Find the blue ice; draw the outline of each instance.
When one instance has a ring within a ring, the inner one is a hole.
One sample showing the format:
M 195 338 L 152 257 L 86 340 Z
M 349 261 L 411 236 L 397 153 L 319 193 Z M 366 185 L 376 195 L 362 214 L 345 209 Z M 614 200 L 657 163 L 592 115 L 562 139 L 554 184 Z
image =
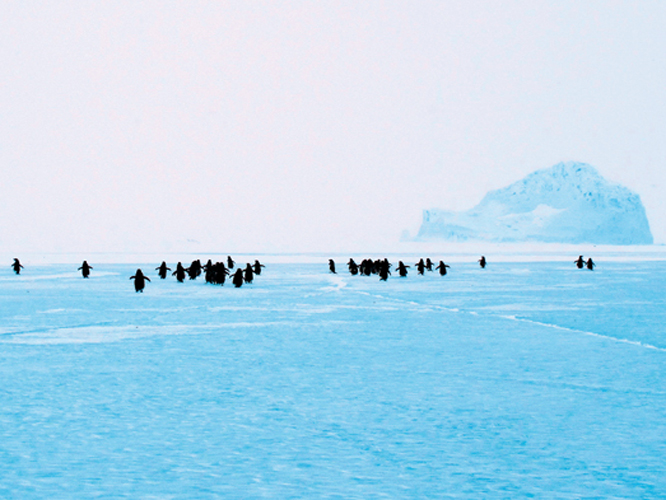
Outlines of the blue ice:
M 0 275 L 0 498 L 346 498 L 663 498 L 666 494 L 666 322 L 664 262 L 599 263 L 595 271 L 577 270 L 572 263 L 492 263 L 483 271 L 475 264 L 454 264 L 446 278 L 430 273 L 380 282 L 378 278 L 328 274 L 325 260 L 320 264 L 272 264 L 250 285 L 240 289 L 154 278 L 143 294 L 135 294 L 131 280 L 137 265 L 95 265 L 90 280 L 83 280 L 72 265 L 27 266 L 22 276 Z

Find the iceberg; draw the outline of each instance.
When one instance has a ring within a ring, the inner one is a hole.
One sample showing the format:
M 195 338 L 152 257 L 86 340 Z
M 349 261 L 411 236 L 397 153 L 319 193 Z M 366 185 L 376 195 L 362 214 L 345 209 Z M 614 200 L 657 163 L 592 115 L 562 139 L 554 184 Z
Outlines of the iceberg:
M 624 186 L 606 181 L 592 165 L 576 162 L 562 162 L 550 168 L 539 170 L 504 188 L 489 192 L 477 206 L 465 212 L 455 212 L 436 209 L 424 210 L 422 224 L 416 237 L 417 241 L 441 240 L 456 241 L 529 242 L 624 245 L 646 245 L 654 243 L 644 207 L 638 195 Z

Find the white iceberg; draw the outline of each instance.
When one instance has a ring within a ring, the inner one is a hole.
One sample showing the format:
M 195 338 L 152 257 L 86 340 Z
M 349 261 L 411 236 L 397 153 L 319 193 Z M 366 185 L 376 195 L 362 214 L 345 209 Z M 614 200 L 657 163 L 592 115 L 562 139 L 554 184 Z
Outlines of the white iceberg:
M 639 196 L 623 186 L 606 181 L 591 165 L 575 162 L 567 162 L 534 172 L 523 179 L 505 188 L 489 192 L 477 206 L 466 212 L 454 212 L 435 209 L 424 211 L 422 224 L 416 240 L 441 240 L 458 241 L 479 240 L 502 242 L 590 243 L 595 244 L 626 245 L 653 244 L 653 239 L 645 211 Z

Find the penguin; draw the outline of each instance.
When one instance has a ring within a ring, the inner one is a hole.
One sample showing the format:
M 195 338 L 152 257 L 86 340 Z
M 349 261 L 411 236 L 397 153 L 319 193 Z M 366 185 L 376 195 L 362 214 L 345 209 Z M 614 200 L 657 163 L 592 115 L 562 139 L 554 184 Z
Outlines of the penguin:
M 378 259 L 372 262 L 372 274 L 379 274 L 382 266 L 383 265 L 383 261 L 380 259 Z
M 439 264 L 435 269 L 439 270 L 439 272 L 441 276 L 445 276 L 447 273 L 447 268 L 450 268 L 450 266 L 445 264 L 444 262 L 440 260 L 439 263 Z
M 430 258 L 426 258 L 425 266 L 426 270 L 430 271 L 431 273 L 433 270 L 433 263 Z
M 193 261 L 189 267 L 185 269 L 188 275 L 190 280 L 195 280 L 199 275 L 200 277 L 202 267 L 199 259 Z
M 593 270 L 596 264 L 593 262 L 592 258 L 589 258 L 586 263 L 586 266 L 588 270 Z
M 15 258 L 14 257 L 14 261 L 12 265 L 11 266 L 16 274 L 19 275 L 22 268 L 24 268 L 25 267 L 21 265 L 19 259 Z
M 230 273 L 229 269 L 225 266 L 223 262 L 220 262 L 218 266 L 217 266 L 215 278 L 217 284 L 224 285 L 225 282 L 227 277 Z
M 401 261 L 399 261 L 397 268 L 398 272 L 401 277 L 406 277 L 408 273 L 407 269 L 411 266 L 405 266 L 403 262 Z
M 182 262 L 178 262 L 176 269 L 176 270 L 171 274 L 176 276 L 177 281 L 181 283 L 184 281 L 186 272 L 181 263 Z
M 235 264 L 235 263 L 230 255 L 229 257 L 228 255 L 227 260 L 227 266 L 229 269 L 233 269 Z
M 384 261 L 379 261 L 378 268 L 378 273 L 380 277 L 380 280 L 385 281 L 386 281 L 388 277 L 391 273 L 389 269 L 390 269 L 391 266 L 387 259 L 382 260 Z
M 244 271 L 244 281 L 251 284 L 253 281 L 253 276 L 254 274 L 252 266 L 250 263 L 247 263 L 246 267 Z
M 212 265 L 208 271 L 206 271 L 206 281 L 213 284 L 224 285 L 227 276 L 229 272 L 223 262 L 217 262 L 216 264 Z
M 359 267 L 358 266 L 352 258 L 351 257 L 347 265 L 349 270 L 352 275 L 357 275 L 359 271 Z
M 163 261 L 160 266 L 156 267 L 155 270 L 158 270 L 158 274 L 161 279 L 166 279 L 167 275 L 167 271 L 171 270 L 167 265 L 165 261 Z
M 335 268 L 335 263 L 333 259 L 329 259 L 329 271 L 334 274 L 337 274 Z
M 585 262 L 582 255 L 580 255 L 576 261 L 574 261 L 578 269 L 582 269 L 584 267 L 585 263 Z
M 255 260 L 253 267 L 254 273 L 256 275 L 260 275 L 261 273 L 261 268 L 265 266 L 261 264 L 258 260 Z
M 421 258 L 417 264 L 415 264 L 419 275 L 423 275 L 424 273 L 425 267 L 426 267 L 423 259 Z
M 243 270 L 239 268 L 239 270 L 238 268 L 233 276 L 233 283 L 236 288 L 237 288 L 241 287 L 244 281 L 243 272 Z
M 481 268 L 483 269 L 485 268 L 487 263 L 486 260 L 485 256 L 481 256 L 481 257 L 478 262 L 479 262 Z
M 203 266 L 205 282 L 208 283 L 213 283 L 214 275 L 214 266 L 211 259 L 209 259 L 207 263 Z
M 145 280 L 152 281 L 148 277 L 143 275 L 141 269 L 137 269 L 135 275 L 130 277 L 130 280 L 134 279 L 135 292 L 140 292 L 142 293 L 145 286 Z
M 88 264 L 86 260 L 84 260 L 81 267 L 77 270 L 81 270 L 83 278 L 88 278 L 90 274 L 90 270 L 94 268 Z

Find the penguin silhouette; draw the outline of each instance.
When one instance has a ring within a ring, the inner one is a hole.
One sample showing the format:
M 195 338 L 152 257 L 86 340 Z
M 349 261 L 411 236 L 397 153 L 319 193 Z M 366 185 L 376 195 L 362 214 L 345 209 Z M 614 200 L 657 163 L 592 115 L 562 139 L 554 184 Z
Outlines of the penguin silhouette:
M 239 268 L 239 270 L 238 268 L 233 276 L 233 277 L 232 281 L 235 287 L 237 288 L 241 287 L 244 281 L 243 270 Z
M 181 283 L 184 281 L 186 272 L 181 263 L 182 262 L 178 262 L 177 265 L 176 270 L 171 274 L 176 276 L 177 281 Z
M 381 261 L 378 261 L 378 273 L 380 277 L 380 280 L 385 281 L 386 281 L 388 277 L 391 273 L 390 270 L 391 265 L 387 259 L 385 259 Z
M 351 257 L 347 265 L 349 270 L 352 275 L 357 275 L 359 271 L 359 267 L 358 266 L 352 258 Z
M 209 283 L 221 285 L 224 285 L 227 276 L 229 272 L 223 262 L 217 262 L 216 264 L 209 266 L 206 272 L 206 282 Z
M 16 274 L 19 275 L 22 268 L 24 268 L 25 267 L 21 265 L 19 259 L 15 258 L 14 257 L 14 261 L 12 265 L 11 266 Z
M 480 266 L 482 269 L 486 267 L 487 264 L 485 256 L 481 256 L 481 257 L 478 262 L 479 262 Z
M 190 280 L 195 280 L 201 273 L 202 267 L 201 263 L 199 259 L 193 261 L 189 267 L 185 269 L 188 275 Z
M 333 259 L 329 259 L 329 271 L 334 274 L 337 274 L 335 268 L 335 263 Z
M 227 260 L 227 266 L 229 269 L 233 269 L 235 264 L 235 263 L 230 255 L 229 257 L 228 255 Z
M 585 262 L 582 255 L 580 255 L 576 261 L 574 261 L 578 269 L 582 269 L 584 267 L 585 263 Z
M 81 267 L 77 270 L 81 270 L 83 278 L 88 278 L 90 274 L 90 270 L 94 268 L 88 264 L 86 260 L 84 260 Z
M 423 259 L 421 258 L 417 264 L 416 265 L 417 271 L 419 275 L 423 275 L 424 273 L 425 267 L 426 267 Z
M 256 259 L 253 266 L 254 274 L 257 275 L 261 275 L 261 268 L 266 267 L 257 260 Z
M 253 276 L 254 274 L 252 266 L 250 263 L 247 263 L 246 267 L 244 271 L 244 281 L 251 284 L 253 281 Z
M 411 266 L 405 266 L 403 262 L 401 261 L 399 261 L 397 268 L 398 272 L 401 277 L 406 277 L 408 273 L 407 269 Z
M 372 263 L 372 273 L 375 274 L 379 274 L 381 270 L 383 263 L 384 262 L 380 259 L 378 259 L 373 262 Z
M 217 284 L 224 285 L 227 277 L 230 273 L 229 269 L 225 266 L 223 262 L 219 262 L 216 266 L 215 275 L 215 283 Z
M 135 291 L 142 293 L 145 286 L 145 281 L 152 281 L 148 277 L 144 276 L 141 269 L 137 269 L 136 274 L 128 279 L 134 280 Z
M 211 259 L 209 259 L 205 265 L 203 267 L 205 282 L 208 283 L 213 283 L 214 271 L 214 266 Z
M 433 270 L 433 263 L 430 258 L 426 258 L 425 266 L 426 270 L 430 271 L 431 273 Z
M 210 284 L 215 282 L 214 281 L 214 266 L 211 264 L 210 266 L 206 265 L 204 267 L 204 276 L 205 282 Z
M 445 276 L 447 273 L 447 268 L 450 268 L 450 266 L 445 264 L 443 261 L 439 261 L 439 264 L 435 269 L 439 270 L 439 272 L 441 276 Z
M 161 279 L 166 279 L 167 275 L 167 271 L 171 270 L 167 265 L 165 261 L 163 261 L 160 266 L 159 266 L 154 270 L 158 270 L 158 274 Z
M 592 258 L 589 258 L 586 263 L 586 265 L 587 269 L 592 270 L 593 270 L 596 265 L 593 261 Z

